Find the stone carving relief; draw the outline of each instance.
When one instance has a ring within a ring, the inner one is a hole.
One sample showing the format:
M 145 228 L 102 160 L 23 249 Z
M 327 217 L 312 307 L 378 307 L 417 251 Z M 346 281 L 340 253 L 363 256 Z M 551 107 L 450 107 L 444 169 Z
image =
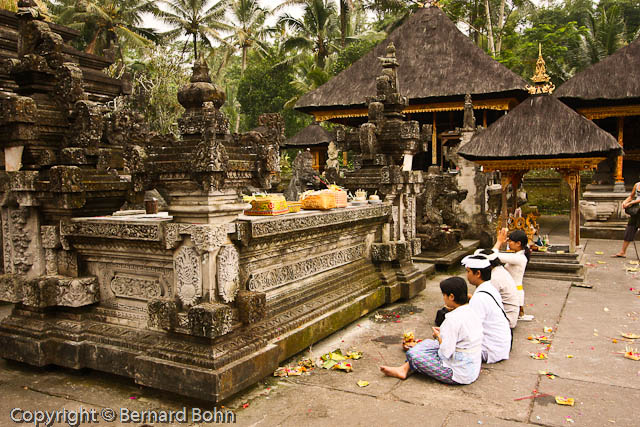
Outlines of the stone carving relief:
M 146 301 L 158 297 L 162 296 L 162 288 L 158 280 L 154 278 L 137 276 L 124 274 L 116 274 L 110 282 L 110 288 L 116 297 L 124 298 L 128 298 Z
M 176 280 L 176 287 L 177 295 L 184 305 L 189 306 L 194 306 L 202 295 L 202 277 L 201 258 L 194 247 L 183 245 L 176 253 L 174 259 L 174 272 Z
M 65 278 L 59 280 L 57 305 L 72 307 L 78 307 L 92 304 L 99 301 L 99 289 L 96 277 L 90 277 L 86 278 Z
M 96 277 L 87 277 L 77 278 L 54 276 L 42 276 L 25 282 L 23 289 L 23 296 L 22 301 L 24 305 L 35 307 L 63 306 L 72 307 L 79 307 L 89 305 L 99 301 L 99 289 Z
M 389 216 L 391 213 L 391 207 L 387 205 L 381 205 L 373 208 L 351 209 L 348 212 L 343 210 L 316 215 L 301 216 L 289 218 L 278 218 L 272 221 L 255 222 L 251 224 L 251 238 L 262 237 L 287 232 L 291 232 L 332 225 Z
M 239 254 L 234 245 L 223 245 L 217 257 L 217 282 L 218 292 L 223 301 L 227 303 L 233 302 L 239 289 Z
M 28 250 L 32 239 L 30 230 L 27 224 L 29 217 L 29 208 L 16 208 L 10 210 L 9 214 L 11 222 L 11 234 L 10 239 L 13 252 L 12 260 L 13 264 L 13 271 L 17 273 L 27 273 L 33 264 L 33 254 Z
M 182 240 L 181 236 L 186 235 L 190 236 L 192 241 L 197 249 L 202 252 L 206 252 L 211 251 L 227 242 L 227 233 L 228 227 L 224 224 L 205 224 L 201 225 L 193 224 L 167 223 L 165 226 L 165 245 L 166 249 L 175 249 Z
M 254 272 L 249 275 L 248 284 L 248 289 L 252 291 L 265 291 L 279 287 L 295 280 L 301 280 L 305 278 L 357 260 L 363 257 L 365 245 L 357 245 L 330 253 L 314 257 L 304 259 L 303 261 L 286 265 L 280 265 L 276 268 L 258 272 Z
M 95 223 L 87 222 L 61 222 L 61 235 L 65 236 L 69 235 L 87 237 L 100 237 L 138 240 L 159 241 L 161 237 L 160 225 L 136 224 Z

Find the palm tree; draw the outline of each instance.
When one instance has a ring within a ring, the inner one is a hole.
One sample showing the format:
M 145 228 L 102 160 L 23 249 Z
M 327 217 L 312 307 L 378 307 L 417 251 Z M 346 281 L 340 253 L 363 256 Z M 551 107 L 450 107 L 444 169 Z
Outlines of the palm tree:
M 225 9 L 227 4 L 226 0 L 222 0 L 215 2 L 208 0 L 161 0 L 156 3 L 164 8 L 160 8 L 157 12 L 157 15 L 160 19 L 173 28 L 173 29 L 163 34 L 170 39 L 175 39 L 181 35 L 185 35 L 193 41 L 194 57 L 198 59 L 198 49 L 197 47 L 199 39 L 207 44 L 211 45 L 211 38 L 224 43 L 224 38 L 219 32 L 230 29 L 228 25 L 224 23 Z
M 260 6 L 257 0 L 231 0 L 229 13 L 231 33 L 226 39 L 233 47 L 241 50 L 242 57 L 241 68 L 241 76 L 246 68 L 248 51 L 254 46 L 265 52 L 264 40 L 265 42 L 267 34 L 271 31 L 265 25 L 265 20 L 269 16 L 270 12 Z
M 126 43 L 130 45 L 140 47 L 149 45 L 151 40 L 155 40 L 156 34 L 152 29 L 142 27 L 142 15 L 146 12 L 153 12 L 155 9 L 153 0 L 83 0 L 75 2 L 65 1 L 58 5 L 58 22 L 65 24 L 73 28 L 92 33 L 85 49 L 86 53 L 95 53 L 118 45 L 120 55 L 122 59 L 122 48 L 121 44 Z
M 290 99 L 284 104 L 284 108 L 292 109 L 301 96 L 317 88 L 327 82 L 331 76 L 326 70 L 319 67 L 315 62 L 311 56 L 307 56 L 301 59 L 303 60 L 297 62 L 295 72 L 295 79 L 289 83 L 299 92 L 295 96 Z
M 277 24 L 289 27 L 293 30 L 294 34 L 286 38 L 283 43 L 283 48 L 287 50 L 302 49 L 314 52 L 318 67 L 324 69 L 327 57 L 338 48 L 337 42 L 340 38 L 337 15 L 335 4 L 327 2 L 329 0 L 306 0 L 304 6 L 304 13 L 302 18 L 298 19 L 288 14 L 284 14 L 279 20 Z
M 621 11 L 617 5 L 612 5 L 606 9 L 602 6 L 598 7 L 595 12 L 590 12 L 586 25 L 588 32 L 585 38 L 583 48 L 587 57 L 592 64 L 600 61 L 620 48 L 624 44 L 625 24 Z

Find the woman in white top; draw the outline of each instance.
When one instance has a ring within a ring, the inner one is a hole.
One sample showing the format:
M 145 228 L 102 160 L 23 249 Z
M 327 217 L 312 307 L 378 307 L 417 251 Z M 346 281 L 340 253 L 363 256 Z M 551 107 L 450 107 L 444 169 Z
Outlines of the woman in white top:
M 444 303 L 451 310 L 445 315 L 445 319 L 440 328 L 432 327 L 434 339 L 425 340 L 408 349 L 406 353 L 407 360 L 402 366 L 396 367 L 380 366 L 381 370 L 385 375 L 402 379 L 406 379 L 410 372 L 418 372 L 448 384 L 470 384 L 478 378 L 480 372 L 483 335 L 482 323 L 475 312 L 468 305 L 467 283 L 461 277 L 451 277 L 440 282 Z
M 516 230 L 512 232 L 507 236 L 508 229 L 504 228 L 498 233 L 498 237 L 493 249 L 502 263 L 505 263 L 504 267 L 511 275 L 516 285 L 517 292 L 519 299 L 518 303 L 520 307 L 519 311 L 520 319 L 524 319 L 524 299 L 523 278 L 528 261 L 530 257 L 530 250 L 528 246 L 528 239 L 526 233 L 521 230 Z M 508 243 L 509 249 L 514 251 L 514 253 L 498 252 L 504 243 Z
M 516 285 L 510 273 L 505 269 L 503 264 L 498 257 L 498 254 L 489 249 L 479 249 L 473 255 L 482 255 L 487 257 L 491 264 L 492 269 L 490 282 L 499 292 L 503 305 L 504 312 L 506 313 L 510 328 L 512 329 L 516 327 L 519 313 L 520 301 L 520 297 L 516 288 Z

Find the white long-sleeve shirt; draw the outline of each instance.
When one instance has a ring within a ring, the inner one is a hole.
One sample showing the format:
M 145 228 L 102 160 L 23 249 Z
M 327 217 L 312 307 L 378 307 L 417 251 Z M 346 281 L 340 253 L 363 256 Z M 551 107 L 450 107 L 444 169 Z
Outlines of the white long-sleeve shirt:
M 524 306 L 524 297 L 525 297 L 523 285 L 523 279 L 526 267 L 528 261 L 524 250 L 513 253 L 500 252 L 494 249 L 494 252 L 498 253 L 498 259 L 505 264 L 504 267 L 511 275 L 516 285 L 519 306 Z
M 482 322 L 483 328 L 482 359 L 488 363 L 494 363 L 499 361 L 508 359 L 511 345 L 511 332 L 508 321 L 503 312 L 503 305 L 499 293 L 489 280 L 478 286 L 469 304 L 476 313 Z
M 440 336 L 442 341 L 439 350 L 439 354 L 444 366 L 449 367 L 453 372 L 452 380 L 460 384 L 469 384 L 475 381 L 480 373 L 481 363 L 481 355 L 483 336 L 483 330 L 482 323 L 475 311 L 467 304 L 447 313 L 444 321 L 440 327 Z
M 517 325 L 520 303 L 520 298 L 517 291 L 515 282 L 509 272 L 502 266 L 497 266 L 492 269 L 491 278 L 490 282 L 498 291 L 502 300 L 504 310 L 508 318 L 510 327 L 513 328 Z

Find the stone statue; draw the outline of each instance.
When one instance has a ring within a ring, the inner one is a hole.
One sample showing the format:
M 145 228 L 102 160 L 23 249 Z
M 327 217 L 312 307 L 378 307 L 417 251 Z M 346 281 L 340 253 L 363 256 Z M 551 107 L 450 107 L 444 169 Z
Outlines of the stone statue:
M 292 165 L 292 176 L 287 189 L 285 192 L 285 199 L 293 201 L 297 201 L 302 193 L 311 187 L 311 188 L 315 188 L 318 182 L 316 172 L 313 168 L 313 159 L 309 149 L 298 153 Z
M 452 176 L 435 173 L 430 173 L 425 178 L 425 191 L 418 196 L 417 205 L 417 236 L 421 238 L 423 252 L 447 253 L 457 248 L 464 226 L 458 222 L 457 206 L 467 195 L 467 190 L 460 190 Z

